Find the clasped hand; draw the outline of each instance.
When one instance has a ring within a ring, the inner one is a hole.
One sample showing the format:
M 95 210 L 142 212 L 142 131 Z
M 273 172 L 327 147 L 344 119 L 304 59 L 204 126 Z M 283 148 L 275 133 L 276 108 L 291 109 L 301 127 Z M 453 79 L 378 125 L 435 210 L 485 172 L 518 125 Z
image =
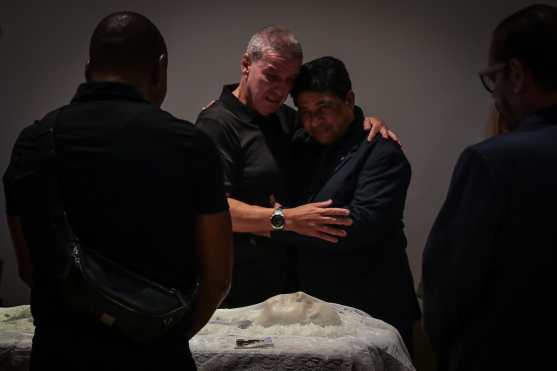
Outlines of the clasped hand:
M 318 238 L 333 243 L 338 242 L 338 238 L 344 237 L 348 234 L 344 228 L 352 224 L 352 219 L 349 217 L 350 211 L 344 208 L 331 208 L 332 200 L 324 201 L 306 204 L 294 208 L 284 209 L 285 221 L 285 230 L 294 232 L 306 236 Z

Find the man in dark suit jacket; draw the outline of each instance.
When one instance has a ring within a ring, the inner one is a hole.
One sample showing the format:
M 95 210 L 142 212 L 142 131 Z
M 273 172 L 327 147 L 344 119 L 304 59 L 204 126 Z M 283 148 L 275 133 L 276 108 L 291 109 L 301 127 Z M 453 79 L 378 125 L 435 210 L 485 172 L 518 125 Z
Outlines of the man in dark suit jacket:
M 554 298 L 557 269 L 555 262 L 555 249 L 557 245 L 557 232 L 554 215 L 557 208 L 557 50 L 557 8 L 543 5 L 536 5 L 525 8 L 507 18 L 495 29 L 490 50 L 489 69 L 479 74 L 487 90 L 492 93 L 496 105 L 510 131 L 470 147 L 464 151 L 456 166 L 446 201 L 434 225 L 424 252 L 423 269 L 424 297 L 424 322 L 426 331 L 438 353 L 440 370 L 546 369 L 555 362 L 552 358 L 554 343 L 548 342 L 545 335 L 554 336 L 556 308 Z
M 292 188 L 297 204 L 332 200 L 334 206 L 348 208 L 353 222 L 346 230 L 347 234 L 335 243 L 316 238 L 300 236 L 285 236 L 298 247 L 298 270 L 300 290 L 324 300 L 358 308 L 396 327 L 410 349 L 412 324 L 420 315 L 405 249 L 406 243 L 402 222 L 404 205 L 411 174 L 410 166 L 398 143 L 378 137 L 370 142 L 365 139 L 367 135 L 362 126 L 364 117 L 362 111 L 354 106 L 354 97 L 348 72 L 342 62 L 332 57 L 324 57 L 304 64 L 292 92 L 304 130 L 297 133 L 294 157 L 297 161 Z

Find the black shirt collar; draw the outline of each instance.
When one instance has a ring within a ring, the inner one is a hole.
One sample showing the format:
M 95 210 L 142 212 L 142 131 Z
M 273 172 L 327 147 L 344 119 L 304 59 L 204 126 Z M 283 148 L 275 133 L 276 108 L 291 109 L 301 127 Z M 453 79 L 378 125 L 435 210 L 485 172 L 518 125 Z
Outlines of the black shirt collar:
M 125 83 L 108 81 L 93 81 L 80 84 L 74 97 L 71 103 L 105 100 L 127 100 L 148 103 L 140 92 L 134 87 Z
M 236 115 L 239 119 L 246 122 L 255 123 L 260 122 L 275 116 L 275 113 L 267 116 L 263 116 L 253 109 L 247 105 L 242 103 L 232 92 L 238 87 L 238 84 L 231 84 L 223 86 L 222 92 L 220 98 L 220 100 L 226 108 Z

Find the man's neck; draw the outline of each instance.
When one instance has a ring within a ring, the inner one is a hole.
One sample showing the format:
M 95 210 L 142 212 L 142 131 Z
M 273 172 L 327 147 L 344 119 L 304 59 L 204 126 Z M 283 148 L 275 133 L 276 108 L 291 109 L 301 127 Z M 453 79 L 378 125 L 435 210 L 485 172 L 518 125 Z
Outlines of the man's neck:
M 535 90 L 530 94 L 529 99 L 524 100 L 521 109 L 522 117 L 528 114 L 539 112 L 549 108 L 557 106 L 557 91 L 551 92 L 547 92 L 539 90 Z
M 96 73 L 91 75 L 89 80 L 92 82 L 117 82 L 129 85 L 134 85 L 130 79 L 129 79 L 117 74 L 101 73 Z
M 548 94 L 544 96 L 540 99 L 535 102 L 529 107 L 529 111 L 532 112 L 537 112 L 542 111 L 551 107 L 553 107 L 557 106 L 557 91 L 556 93 Z
M 250 103 L 250 101 L 246 85 L 245 79 L 242 78 L 236 89 L 233 90 L 232 93 L 241 103 L 260 115 L 263 115 L 257 111 Z
M 133 87 L 141 93 L 146 100 L 154 104 L 153 99 L 147 93 L 148 89 L 145 88 L 144 82 L 137 79 L 126 77 L 116 74 L 101 73 L 97 73 L 90 76 L 89 81 L 94 82 L 117 82 L 129 85 Z
M 239 84 L 236 88 L 232 93 L 233 95 L 237 97 L 240 102 L 245 105 L 247 105 L 247 93 L 245 87 L 245 80 L 241 79 Z

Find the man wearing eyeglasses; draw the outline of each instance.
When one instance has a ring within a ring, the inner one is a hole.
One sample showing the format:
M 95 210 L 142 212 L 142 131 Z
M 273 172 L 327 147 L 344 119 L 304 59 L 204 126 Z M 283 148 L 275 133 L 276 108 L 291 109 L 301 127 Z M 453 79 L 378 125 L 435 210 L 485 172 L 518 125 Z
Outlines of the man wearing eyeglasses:
M 554 298 L 557 270 L 556 262 L 557 234 L 555 215 L 557 202 L 557 7 L 543 5 L 533 5 L 519 11 L 502 21 L 493 32 L 489 56 L 489 67 L 480 74 L 481 81 L 492 96 L 508 132 L 467 148 L 457 163 L 447 198 L 432 229 L 423 255 L 424 311 L 424 326 L 439 356 L 439 365 L 441 370 L 534 370 L 549 369 L 554 363 L 554 343 L 544 340 L 555 335 L 555 316 L 557 312 Z

